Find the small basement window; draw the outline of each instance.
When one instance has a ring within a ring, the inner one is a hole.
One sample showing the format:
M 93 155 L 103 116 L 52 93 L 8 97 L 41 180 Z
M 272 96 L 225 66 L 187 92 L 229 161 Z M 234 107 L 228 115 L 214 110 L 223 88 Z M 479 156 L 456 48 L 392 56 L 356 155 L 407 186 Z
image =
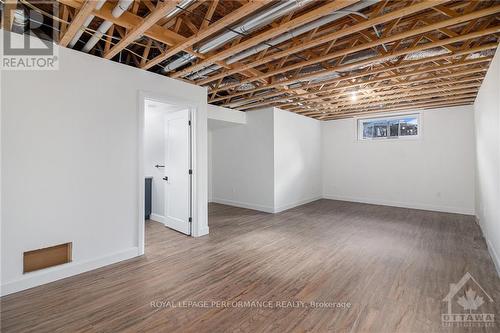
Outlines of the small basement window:
M 377 118 L 368 118 L 358 119 L 358 140 L 378 140 L 389 139 L 412 138 L 418 137 L 420 131 L 419 126 L 419 114 L 406 114 L 404 115 L 392 116 Z

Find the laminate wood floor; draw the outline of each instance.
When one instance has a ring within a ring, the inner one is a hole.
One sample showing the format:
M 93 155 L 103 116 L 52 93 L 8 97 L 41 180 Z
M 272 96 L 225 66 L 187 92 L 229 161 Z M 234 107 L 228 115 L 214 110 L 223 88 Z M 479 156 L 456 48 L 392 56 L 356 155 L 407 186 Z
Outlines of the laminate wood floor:
M 210 235 L 195 240 L 170 230 L 155 222 L 148 222 L 146 228 L 146 254 L 140 257 L 1 298 L 1 332 L 348 332 L 500 332 L 499 304 L 492 303 L 482 294 L 483 303 L 476 312 L 494 313 L 497 317 L 495 328 L 442 328 L 441 314 L 448 310 L 444 301 L 451 283 L 456 283 L 469 271 L 496 303 L 500 301 L 500 283 L 479 228 L 470 216 L 325 200 L 321 200 L 275 215 L 215 204 L 209 206 Z M 315 308 L 313 304 L 330 306 L 334 303 L 350 303 L 351 307 Z

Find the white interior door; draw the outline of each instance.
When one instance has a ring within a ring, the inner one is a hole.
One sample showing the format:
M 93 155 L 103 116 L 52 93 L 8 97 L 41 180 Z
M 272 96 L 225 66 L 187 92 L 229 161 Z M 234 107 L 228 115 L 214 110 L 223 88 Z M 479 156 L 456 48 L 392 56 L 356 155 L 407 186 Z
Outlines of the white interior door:
M 189 116 L 189 110 L 183 110 L 167 114 L 165 118 L 165 170 L 164 180 L 165 184 L 165 225 L 168 227 L 186 234 L 190 234 L 190 208 L 191 191 L 190 166 L 191 150 Z

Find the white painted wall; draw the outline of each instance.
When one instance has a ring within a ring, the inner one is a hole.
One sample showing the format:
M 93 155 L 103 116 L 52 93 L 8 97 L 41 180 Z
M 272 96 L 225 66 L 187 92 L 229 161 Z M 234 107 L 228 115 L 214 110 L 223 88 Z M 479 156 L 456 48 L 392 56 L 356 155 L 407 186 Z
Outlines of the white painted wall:
M 321 149 L 321 125 L 320 121 L 276 108 L 274 108 L 274 170 L 275 202 L 274 207 L 275 213 L 309 202 L 322 198 Z
M 269 108 L 257 111 L 246 112 L 246 124 L 236 125 L 210 119 L 209 126 L 212 138 L 209 149 L 211 153 L 211 174 L 213 194 L 211 201 L 269 212 L 277 212 L 321 198 L 322 193 L 321 182 L 321 126 L 319 121 L 275 108 Z
M 500 276 L 500 50 L 497 50 L 496 54 L 484 79 L 474 105 L 475 113 L 475 119 L 476 171 L 476 213 L 491 254 Z
M 232 109 L 209 104 L 207 105 L 208 128 L 208 176 L 208 202 L 213 202 L 213 158 L 212 147 L 213 145 L 212 132 L 217 129 L 229 127 L 237 125 L 246 124 L 246 117 L 247 113 Z
M 326 198 L 414 208 L 470 214 L 474 214 L 474 151 L 473 108 L 469 106 L 427 110 L 422 112 L 421 138 L 414 140 L 375 141 L 358 141 L 356 137 L 356 121 L 354 118 L 322 122 L 323 192 Z
M 184 100 L 198 106 L 195 125 L 197 145 L 195 167 L 197 198 L 195 236 L 208 232 L 207 217 L 207 125 L 205 89 L 141 70 L 61 47 L 59 51 L 60 66 L 58 71 L 1 71 L 1 136 L 2 160 L 1 173 L 2 225 L 1 264 L 2 294 L 10 293 L 136 256 L 140 251 L 138 247 L 138 192 L 143 183 L 138 184 L 139 149 L 138 145 L 139 111 L 139 90 Z M 69 241 L 73 242 L 73 263 L 22 275 L 22 252 Z
M 274 212 L 274 175 L 273 108 L 248 112 L 246 117 L 247 123 L 243 125 L 223 126 L 213 126 L 211 130 L 212 134 L 212 173 L 213 201 L 226 204 L 270 212 Z
M 214 120 L 223 122 L 227 123 L 242 124 L 246 124 L 246 117 L 247 113 L 245 112 L 209 104 L 207 106 L 207 116 L 209 121 Z

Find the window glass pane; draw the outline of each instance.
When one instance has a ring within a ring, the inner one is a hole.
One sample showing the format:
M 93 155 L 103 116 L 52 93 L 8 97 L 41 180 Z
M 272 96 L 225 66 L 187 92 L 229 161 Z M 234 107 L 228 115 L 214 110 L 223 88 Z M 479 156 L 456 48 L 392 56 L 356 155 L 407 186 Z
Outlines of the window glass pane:
M 368 121 L 363 123 L 363 138 L 368 139 L 369 139 L 373 138 L 374 134 L 373 122 L 370 122 Z
M 387 121 L 385 120 L 379 121 L 381 120 L 377 120 L 373 121 L 364 121 L 363 124 L 363 138 L 366 139 L 379 138 L 383 137 L 387 137 Z
M 359 134 L 359 139 L 385 139 L 390 138 L 392 139 L 401 137 L 414 136 L 418 135 L 418 115 L 406 115 L 402 116 L 391 116 L 386 118 L 368 119 L 362 119 L 358 120 L 360 133 Z
M 374 123 L 374 137 L 376 138 L 387 137 L 387 121 L 378 121 Z
M 408 117 L 400 120 L 400 136 L 418 135 L 418 124 L 417 117 Z
M 399 120 L 395 119 L 397 120 L 390 120 L 389 122 L 390 134 L 389 132 L 390 137 L 398 137 L 399 135 Z

